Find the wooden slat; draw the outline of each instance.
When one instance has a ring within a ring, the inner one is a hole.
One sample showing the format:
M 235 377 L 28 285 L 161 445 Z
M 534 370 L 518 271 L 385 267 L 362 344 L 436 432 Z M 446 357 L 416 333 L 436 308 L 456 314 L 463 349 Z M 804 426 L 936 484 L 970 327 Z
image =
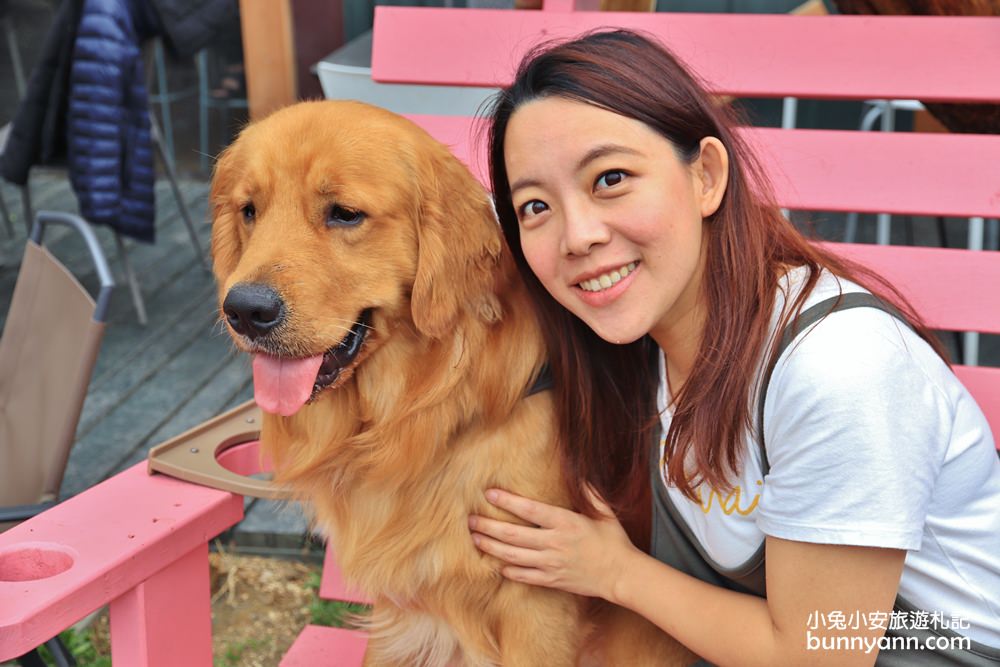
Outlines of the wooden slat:
M 1000 253 L 989 251 L 977 252 L 955 249 L 828 243 L 823 245 L 838 254 L 875 270 L 903 293 L 932 328 L 948 330 L 1000 333 L 1000 290 L 986 286 L 1000 285 Z
M 359 631 L 337 628 L 309 625 L 300 634 L 293 645 L 280 662 L 280 667 L 313 667 L 317 665 L 336 665 L 345 667 L 362 664 L 367 644 L 367 634 Z
M 465 116 L 445 116 L 414 114 L 406 114 L 407 118 L 419 125 L 436 139 L 450 148 L 453 154 L 463 162 L 482 183 L 488 186 L 489 170 L 485 144 L 479 140 L 486 137 L 479 134 L 479 129 L 485 121 Z
M 371 600 L 358 591 L 348 586 L 344 580 L 332 546 L 328 543 L 325 553 L 322 578 L 319 594 L 322 599 L 347 601 L 362 604 L 371 604 Z
M 869 133 L 823 130 L 783 130 L 767 128 L 744 128 L 743 135 L 755 148 L 772 180 L 779 205 L 792 209 L 925 215 L 1000 217 L 1000 181 L 997 176 L 1000 163 L 1000 136 L 896 133 Z M 410 115 L 412 119 L 453 150 L 483 182 L 487 182 L 488 166 L 479 140 L 481 121 L 465 117 Z M 940 187 L 946 169 L 948 187 Z
M 820 130 L 785 130 L 769 128 L 748 128 L 744 132 L 759 154 L 772 178 L 779 201 L 786 208 L 829 211 L 886 212 L 899 214 L 1000 217 L 1000 135 L 919 134 Z
M 149 438 L 180 409 L 228 363 L 231 345 L 228 340 L 212 333 L 212 329 L 207 326 L 200 333 L 196 331 L 189 345 L 164 364 L 156 374 L 138 386 L 75 443 L 63 482 L 62 494 L 78 493 L 89 485 L 118 471 L 120 464 L 139 449 L 144 449 L 156 443 Z
M 958 378 L 973 396 L 987 419 L 998 450 L 1000 450 L 1000 441 L 996 440 L 1000 431 L 1000 368 L 957 366 L 953 368 Z
M 731 14 L 556 12 L 387 7 L 376 7 L 372 66 L 374 79 L 381 82 L 489 86 L 509 83 L 521 56 L 542 40 L 575 36 L 588 30 L 610 26 L 635 29 L 657 36 L 706 81 L 713 92 L 739 96 L 859 99 L 878 98 L 920 99 L 926 101 L 1000 101 L 1000 77 L 984 74 L 1000 71 L 1000 17 L 808 16 Z

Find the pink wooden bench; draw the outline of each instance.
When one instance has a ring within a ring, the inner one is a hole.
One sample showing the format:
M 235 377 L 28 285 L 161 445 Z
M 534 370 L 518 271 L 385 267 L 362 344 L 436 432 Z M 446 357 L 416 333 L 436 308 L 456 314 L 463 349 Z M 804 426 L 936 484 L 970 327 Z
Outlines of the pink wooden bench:
M 571 0 L 549 0 L 545 12 L 379 7 L 376 11 L 373 75 L 383 82 L 461 85 L 506 84 L 520 56 L 542 37 L 568 36 L 605 25 L 635 28 L 658 36 L 720 93 L 743 96 L 842 98 L 906 98 L 1000 102 L 1000 80 L 982 73 L 1000 70 L 1000 18 L 812 17 L 660 14 L 596 14 L 572 11 Z M 243 516 L 240 496 L 147 474 L 138 465 L 0 536 L 0 662 L 43 642 L 94 609 L 110 604 L 114 663 L 125 666 L 211 665 L 206 542 Z M 1000 198 L 994 168 L 1000 161 L 1000 137 L 869 133 L 805 130 L 746 129 L 774 176 L 779 202 L 789 209 L 902 213 L 987 218 L 1000 216 Z M 881 270 L 905 292 L 935 328 L 1000 334 L 1000 257 L 996 252 L 832 244 L 836 251 Z M 360 633 L 308 626 L 281 665 L 359 665 L 365 641 Z M 483 168 L 467 117 L 423 117 L 413 119 L 451 146 L 482 178 Z M 981 404 L 995 433 L 1000 433 L 1000 369 L 957 367 L 957 372 Z M 351 600 L 329 551 L 320 596 Z M 232 454 L 235 469 L 250 457 Z

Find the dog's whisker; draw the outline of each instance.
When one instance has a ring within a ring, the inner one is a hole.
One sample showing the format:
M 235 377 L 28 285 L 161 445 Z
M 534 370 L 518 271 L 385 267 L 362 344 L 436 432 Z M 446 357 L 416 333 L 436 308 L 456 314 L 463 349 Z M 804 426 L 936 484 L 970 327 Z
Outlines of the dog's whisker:
M 340 327 L 344 330 L 348 332 L 354 328 L 354 327 L 358 327 L 369 331 L 373 331 L 375 330 L 374 326 L 364 323 L 360 321 L 351 321 L 346 319 L 340 318 L 334 318 L 346 322 L 350 322 L 350 326 L 346 327 Z
M 355 322 L 348 326 L 338 324 L 334 324 L 335 327 L 346 333 L 350 333 L 356 327 L 360 327 L 372 331 L 375 329 L 371 326 L 359 322 Z M 344 320 L 345 322 L 348 320 Z
M 345 327 L 341 325 L 335 325 L 333 328 L 342 332 L 346 335 L 347 334 L 352 330 L 348 327 Z

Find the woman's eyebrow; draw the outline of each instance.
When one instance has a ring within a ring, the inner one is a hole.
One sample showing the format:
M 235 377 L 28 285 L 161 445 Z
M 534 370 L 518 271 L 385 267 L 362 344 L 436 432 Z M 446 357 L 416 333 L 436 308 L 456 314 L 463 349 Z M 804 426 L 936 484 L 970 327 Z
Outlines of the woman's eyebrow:
M 541 186 L 541 182 L 539 180 L 532 178 L 520 178 L 510 185 L 510 190 L 511 196 L 520 189 L 530 187 L 537 187 Z
M 575 170 L 578 172 L 584 169 L 590 163 L 602 157 L 613 154 L 621 154 L 637 156 L 642 156 L 641 151 L 635 149 L 627 146 L 615 144 L 601 144 L 590 149 L 578 162 Z
M 578 162 L 575 168 L 576 173 L 583 170 L 588 164 L 602 157 L 614 154 L 621 154 L 639 156 L 644 154 L 640 151 L 627 146 L 615 144 L 601 144 L 590 149 Z M 512 183 L 510 187 L 511 194 L 515 193 L 517 190 L 528 187 L 537 187 L 542 185 L 540 180 L 532 178 L 521 178 Z

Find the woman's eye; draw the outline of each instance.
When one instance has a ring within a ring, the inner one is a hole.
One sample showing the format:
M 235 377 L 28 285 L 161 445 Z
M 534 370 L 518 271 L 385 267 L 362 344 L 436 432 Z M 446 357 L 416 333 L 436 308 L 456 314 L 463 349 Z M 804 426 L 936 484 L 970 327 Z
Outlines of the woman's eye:
M 256 214 L 256 209 L 252 203 L 248 203 L 243 206 L 241 210 L 244 220 L 248 224 L 254 221 Z
M 626 176 L 625 172 L 618 170 L 611 170 L 600 175 L 595 184 L 596 188 L 606 188 L 616 186 L 625 180 Z
M 365 214 L 361 211 L 349 209 L 341 206 L 334 205 L 328 211 L 326 222 L 327 226 L 355 226 L 361 223 L 365 218 Z
M 519 213 L 521 218 L 526 218 L 541 214 L 548 209 L 547 205 L 543 202 L 539 200 L 532 200 L 520 206 Z

